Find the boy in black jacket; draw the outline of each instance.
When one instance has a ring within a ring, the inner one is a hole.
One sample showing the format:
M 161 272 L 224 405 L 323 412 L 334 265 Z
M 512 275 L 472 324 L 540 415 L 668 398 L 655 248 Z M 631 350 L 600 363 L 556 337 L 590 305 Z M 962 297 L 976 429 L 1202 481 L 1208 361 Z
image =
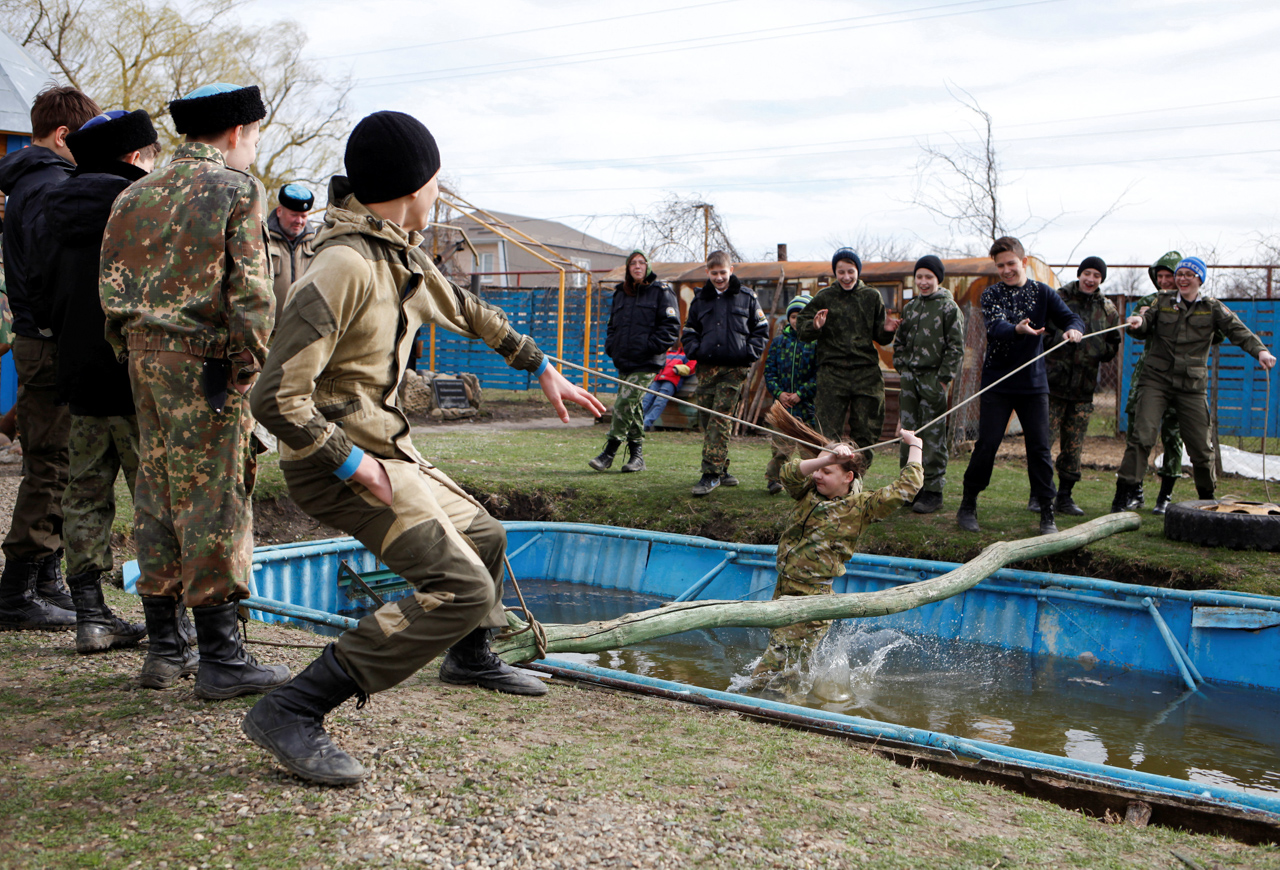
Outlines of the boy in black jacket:
M 732 274 L 732 263 L 724 251 L 709 254 L 706 265 L 708 280 L 691 301 L 681 341 L 687 356 L 698 362 L 698 385 L 694 401 L 699 405 L 724 414 L 732 414 L 751 364 L 761 356 L 768 342 L 768 322 L 755 295 Z M 729 420 L 702 412 L 701 423 L 705 433 L 701 466 L 702 477 L 692 489 L 693 496 L 705 496 L 719 485 L 734 486 L 739 482 L 728 471 Z
M 985 389 L 1043 352 L 1042 337 L 1050 321 L 1063 332 L 1063 341 L 1074 343 L 1082 341 L 1084 324 L 1080 317 L 1070 310 L 1060 296 L 1047 285 L 1026 276 L 1028 259 L 1018 239 L 1004 236 L 995 241 L 989 251 L 1001 280 L 986 288 L 981 295 L 981 308 L 986 327 L 987 345 L 980 386 Z M 960 529 L 977 532 L 976 497 L 989 484 L 994 461 L 1012 413 L 1017 413 L 1023 430 L 1031 492 L 1040 504 L 1040 534 L 1057 533 L 1054 517 L 1055 492 L 1048 422 L 1048 383 L 1044 359 L 1021 370 L 981 396 L 978 439 L 964 477 L 963 496 L 956 518 Z
M 58 348 L 57 397 L 68 404 L 70 413 L 69 478 L 63 497 L 63 536 L 66 548 L 67 573 L 76 612 L 76 649 L 84 654 L 137 645 L 146 635 L 146 626 L 126 623 L 114 615 L 103 599 L 100 579 L 114 567 L 109 541 L 115 516 L 115 482 L 121 470 L 132 495 L 138 464 L 138 427 L 127 366 L 119 363 L 104 337 L 105 316 L 99 299 L 100 247 L 111 209 L 118 195 L 152 169 L 160 150 L 155 130 L 146 111 L 114 111 L 96 116 L 66 138 L 77 164 L 69 178 L 45 196 L 45 218 L 49 233 L 45 274 L 53 305 L 53 329 Z

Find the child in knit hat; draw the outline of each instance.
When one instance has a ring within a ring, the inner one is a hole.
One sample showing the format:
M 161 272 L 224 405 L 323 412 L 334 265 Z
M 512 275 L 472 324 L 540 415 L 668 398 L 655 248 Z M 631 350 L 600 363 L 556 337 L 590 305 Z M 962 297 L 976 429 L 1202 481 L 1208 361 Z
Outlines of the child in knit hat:
M 814 410 L 817 368 L 815 343 L 802 341 L 794 330 L 799 314 L 812 299 L 806 293 L 791 299 L 786 309 L 787 323 L 771 341 L 765 363 L 765 383 L 774 399 L 786 408 L 792 416 L 810 426 L 816 425 Z M 783 466 L 797 448 L 793 441 L 772 435 L 773 455 L 766 468 L 767 491 L 772 495 L 784 489 L 779 476 Z

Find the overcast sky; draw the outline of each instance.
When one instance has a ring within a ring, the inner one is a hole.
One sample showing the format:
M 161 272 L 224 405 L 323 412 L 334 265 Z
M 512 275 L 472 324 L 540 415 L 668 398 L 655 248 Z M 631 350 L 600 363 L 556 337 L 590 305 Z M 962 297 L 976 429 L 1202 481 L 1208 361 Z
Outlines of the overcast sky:
M 421 117 L 439 141 L 446 173 L 463 195 L 487 209 L 557 219 L 626 248 L 634 246 L 624 216 L 676 193 L 714 202 L 738 248 L 752 260 L 788 242 L 791 260 L 829 258 L 834 243 L 878 236 L 899 239 L 920 255 L 949 239 L 949 229 L 913 202 L 923 146 L 976 141 L 973 116 L 948 91 L 966 90 L 991 114 L 1004 175 L 1003 200 L 1009 227 L 1054 221 L 1031 238 L 1031 253 L 1060 263 L 1119 197 L 1120 209 L 1099 224 L 1071 259 L 1096 253 L 1111 263 L 1153 260 L 1171 247 L 1228 261 L 1253 255 L 1257 237 L 1280 231 L 1276 171 L 1280 166 L 1280 4 L 1270 0 L 1106 0 L 906 0 L 900 3 L 821 0 L 663 0 L 651 3 L 610 0 L 486 0 L 467 3 L 313 0 L 304 5 L 271 1 L 252 4 L 254 17 L 299 17 L 310 35 L 309 51 L 329 69 L 354 77 L 353 115 L 394 108 Z

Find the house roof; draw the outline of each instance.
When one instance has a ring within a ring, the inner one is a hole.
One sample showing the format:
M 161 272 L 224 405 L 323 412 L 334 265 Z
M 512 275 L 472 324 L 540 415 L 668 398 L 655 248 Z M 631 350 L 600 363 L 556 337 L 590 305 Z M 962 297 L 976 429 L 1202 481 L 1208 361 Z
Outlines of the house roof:
M 0 29 L 0 133 L 31 134 L 30 110 L 36 96 L 45 86 L 54 82 L 48 71 L 43 67 L 7 33 Z
M 629 252 L 556 221 L 493 211 L 489 211 L 489 215 L 501 222 L 500 228 L 517 230 L 545 245 L 555 248 L 608 254 L 623 257 Z M 483 226 L 479 221 L 492 222 L 486 215 L 478 215 L 473 219 L 469 214 L 449 222 L 450 224 L 466 231 L 473 243 L 480 244 L 494 241 L 501 238 Z

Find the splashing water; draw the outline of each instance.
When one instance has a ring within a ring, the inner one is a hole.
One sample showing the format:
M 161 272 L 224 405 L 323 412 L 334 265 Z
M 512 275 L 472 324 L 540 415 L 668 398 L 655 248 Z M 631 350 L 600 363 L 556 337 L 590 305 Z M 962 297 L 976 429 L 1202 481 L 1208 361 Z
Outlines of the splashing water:
M 918 645 L 916 641 L 902 632 L 891 629 L 866 630 L 853 623 L 838 623 L 833 626 L 812 657 L 790 662 L 779 672 L 767 675 L 753 676 L 752 671 L 758 662 L 758 658 L 749 664 L 745 673 L 735 675 L 730 682 L 730 691 L 769 696 L 792 703 L 803 703 L 804 697 L 810 695 L 830 704 L 843 705 L 873 688 L 877 674 L 895 649 Z

